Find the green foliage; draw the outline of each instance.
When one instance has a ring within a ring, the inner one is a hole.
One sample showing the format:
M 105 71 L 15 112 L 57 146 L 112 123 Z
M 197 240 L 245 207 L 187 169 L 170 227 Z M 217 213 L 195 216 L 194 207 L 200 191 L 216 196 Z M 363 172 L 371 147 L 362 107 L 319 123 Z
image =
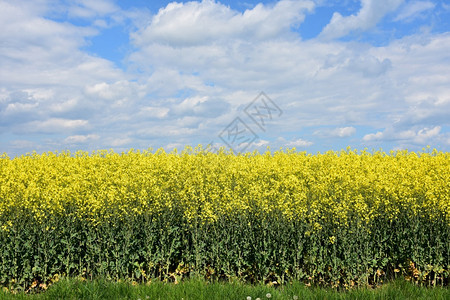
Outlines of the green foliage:
M 320 230 L 315 230 L 308 219 L 291 220 L 273 212 L 264 216 L 250 213 L 221 216 L 213 223 L 187 222 L 181 211 L 171 210 L 157 215 L 138 215 L 124 219 L 110 219 L 95 226 L 76 218 L 66 218 L 50 219 L 42 224 L 22 211 L 8 232 L 2 232 L 0 236 L 1 251 L 0 276 L 1 285 L 10 289 L 28 291 L 44 289 L 57 278 L 63 276 L 91 279 L 101 277 L 110 280 L 126 280 L 144 283 L 156 278 L 168 282 L 177 282 L 193 276 L 199 276 L 213 282 L 235 280 L 273 285 L 285 284 L 295 280 L 310 285 L 319 285 L 335 287 L 352 287 L 358 285 L 377 285 L 387 280 L 401 276 L 422 284 L 447 286 L 449 278 L 449 262 L 450 238 L 448 225 L 443 221 L 436 220 L 432 223 L 426 218 L 411 219 L 407 213 L 402 214 L 394 221 L 389 221 L 380 216 L 371 223 L 360 224 L 357 219 L 350 221 L 349 226 L 337 227 L 330 223 L 323 222 Z

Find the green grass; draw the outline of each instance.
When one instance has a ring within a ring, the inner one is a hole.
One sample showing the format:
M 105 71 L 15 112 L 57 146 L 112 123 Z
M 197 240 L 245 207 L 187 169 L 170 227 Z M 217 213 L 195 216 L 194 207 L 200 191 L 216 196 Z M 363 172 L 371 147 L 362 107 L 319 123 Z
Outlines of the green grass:
M 238 283 L 208 283 L 203 280 L 191 280 L 177 284 L 156 282 L 150 284 L 133 286 L 132 284 L 123 282 L 119 283 L 110 282 L 105 280 L 83 281 L 72 279 L 62 279 L 47 290 L 38 294 L 18 294 L 14 295 L 4 292 L 0 292 L 0 299 L 136 299 L 162 299 L 166 300 L 175 299 L 180 300 L 209 299 L 221 299 L 246 300 L 248 296 L 253 300 L 258 299 L 267 300 L 266 294 L 270 293 L 270 299 L 364 299 L 450 299 L 450 289 L 438 287 L 432 288 L 421 287 L 403 280 L 399 280 L 388 283 L 376 289 L 364 288 L 341 292 L 330 289 L 307 287 L 301 283 L 296 283 L 277 288 L 260 285 L 253 285 Z

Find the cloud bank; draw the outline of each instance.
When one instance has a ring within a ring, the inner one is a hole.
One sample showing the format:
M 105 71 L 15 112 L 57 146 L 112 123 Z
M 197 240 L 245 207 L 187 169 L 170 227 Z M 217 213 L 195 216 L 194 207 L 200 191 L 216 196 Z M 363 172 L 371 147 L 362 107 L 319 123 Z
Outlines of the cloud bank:
M 105 149 L 152 148 L 204 144 L 217 139 L 218 134 L 238 116 L 259 136 L 254 148 L 264 148 L 268 145 L 301 148 L 320 151 L 348 146 L 421 149 L 426 143 L 448 151 L 450 147 L 450 32 L 418 31 L 390 40 L 383 47 L 351 39 L 352 34 L 375 30 L 382 21 L 409 24 L 410 19 L 438 8 L 425 1 L 380 1 L 362 0 L 360 11 L 348 16 L 336 11 L 317 37 L 305 40 L 298 31 L 321 6 L 315 1 L 278 1 L 270 5 L 262 4 L 240 11 L 218 1 L 173 2 L 163 6 L 155 13 L 124 9 L 112 1 L 68 1 L 54 5 L 53 1 L 0 1 L 0 67 L 0 152 L 18 154 L 33 150 L 42 151 L 69 149 Z M 86 51 L 94 37 L 101 36 L 109 27 L 128 31 L 129 43 L 121 62 L 112 61 Z M 264 133 L 245 115 L 244 109 L 260 92 L 264 91 L 283 111 L 282 117 L 271 121 Z

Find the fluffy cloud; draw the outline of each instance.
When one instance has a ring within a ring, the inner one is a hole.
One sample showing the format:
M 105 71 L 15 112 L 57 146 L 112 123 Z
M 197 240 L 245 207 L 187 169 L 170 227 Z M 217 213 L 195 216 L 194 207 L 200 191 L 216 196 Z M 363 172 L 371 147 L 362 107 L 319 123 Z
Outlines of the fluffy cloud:
M 362 32 L 373 27 L 388 14 L 396 10 L 403 1 L 362 1 L 361 11 L 349 18 L 335 14 L 320 36 L 306 41 L 293 28 L 303 25 L 305 15 L 312 14 L 316 4 L 311 1 L 279 1 L 271 5 L 260 4 L 241 12 L 215 1 L 171 3 L 154 15 L 136 14 L 122 11 L 109 1 L 98 2 L 98 6 L 86 1 L 78 1 L 68 7 L 61 6 L 52 12 L 51 0 L 7 2 L 0 0 L 0 37 L 3 42 L 0 46 L 0 137 L 7 151 L 34 148 L 43 150 L 68 147 L 117 148 L 178 147 L 187 144 L 208 143 L 239 115 L 263 139 L 255 141 L 254 148 L 265 148 L 268 142 L 283 146 L 323 150 L 329 149 L 328 139 L 345 143 L 351 141 L 361 147 L 390 141 L 394 146 L 434 142 L 447 146 L 450 115 L 450 63 L 448 57 L 450 46 L 450 33 L 418 33 L 394 40 L 380 48 L 366 43 L 338 41 L 334 40 L 355 31 Z M 102 26 L 126 17 L 136 18 L 130 21 L 138 28 L 129 33 L 132 46 L 123 62 L 125 67 L 121 70 L 111 61 L 89 54 L 83 50 L 91 38 L 101 32 Z M 282 117 L 272 120 L 264 134 L 245 116 L 244 108 L 263 90 L 283 111 Z M 50 19 L 48 15 L 61 14 L 61 8 L 72 9 L 71 17 L 81 18 L 90 25 L 80 26 Z M 406 14 L 406 4 L 401 7 L 397 18 L 404 20 L 423 10 L 417 8 Z M 295 139 L 275 139 L 294 135 Z M 46 137 L 37 142 L 38 134 Z
M 378 131 L 377 133 L 367 134 L 363 137 L 363 140 L 368 142 L 377 141 L 398 141 L 402 144 L 412 144 L 419 145 L 432 144 L 436 137 L 438 137 L 441 130 L 441 126 L 436 126 L 432 128 L 426 128 L 403 130 L 405 131 L 394 130 L 393 128 L 389 128 L 383 131 Z
M 80 129 L 85 129 L 90 123 L 86 120 L 75 120 L 56 118 L 51 118 L 43 121 L 34 121 L 25 123 L 20 126 L 20 130 L 24 133 L 48 133 L 69 132 L 73 132 Z
M 270 145 L 270 142 L 266 140 L 260 140 L 256 142 L 255 141 L 254 146 L 258 147 L 262 147 Z
M 301 23 L 305 16 L 305 12 L 311 11 L 314 7 L 314 2 L 306 0 L 297 1 L 287 0 L 279 1 L 271 8 L 259 4 L 252 9 L 239 13 L 224 5 L 212 0 L 204 0 L 200 2 L 195 1 L 184 3 L 172 2 L 164 8 L 160 9 L 157 15 L 153 16 L 150 23 L 136 34 L 132 35 L 136 44 L 141 47 L 155 43 L 176 46 L 190 46 L 206 44 L 220 40 L 228 40 L 237 38 L 251 40 L 264 40 L 278 37 L 289 33 L 289 28 L 294 24 Z
M 98 0 L 94 1 L 84 0 L 76 0 L 78 1 L 73 1 L 70 5 L 68 9 L 68 16 L 75 18 L 86 18 L 91 19 L 100 16 L 108 15 L 118 11 L 120 8 L 116 5 L 106 0 Z
M 345 17 L 337 12 L 334 13 L 330 22 L 322 31 L 320 36 L 324 39 L 333 39 L 342 37 L 354 31 L 359 32 L 365 31 L 372 28 L 387 14 L 394 11 L 402 4 L 404 0 L 361 0 L 361 10 L 355 15 Z
M 286 141 L 283 139 L 281 139 L 281 142 L 282 146 L 292 148 L 294 147 L 299 148 L 304 148 L 312 146 L 314 143 L 311 141 L 306 140 L 299 138 L 300 139 L 289 140 L 291 141 Z
M 41 1 L 18 1 L 12 2 L 0 1 L 0 24 L 1 28 L 0 39 L 5 42 L 0 46 L 0 80 L 2 84 L 0 100 L 0 132 L 12 133 L 20 135 L 37 134 L 65 135 L 93 129 L 89 119 L 103 112 L 108 99 L 104 95 L 108 92 L 103 85 L 110 81 L 115 89 L 110 91 L 109 94 L 119 92 L 118 85 L 131 85 L 128 81 L 123 82 L 124 73 L 111 62 L 102 58 L 89 55 L 80 49 L 86 45 L 88 39 L 99 33 L 93 26 L 77 26 L 67 22 L 61 22 L 53 20 L 45 15 L 57 15 L 72 8 L 63 7 L 63 4 L 40 0 Z M 96 17 L 107 14 L 116 9 L 105 1 L 94 5 L 80 1 L 76 4 L 92 11 Z M 48 144 L 54 147 L 64 147 L 64 143 L 74 141 L 71 138 L 57 141 L 47 138 Z M 97 94 L 95 99 L 89 89 L 92 83 L 98 88 L 103 87 L 103 94 Z M 132 96 L 130 88 L 125 94 Z
M 95 140 L 99 139 L 99 136 L 94 134 L 89 134 L 87 135 L 78 135 L 68 136 L 64 141 L 69 144 L 83 144 L 92 140 Z
M 405 21 L 410 22 L 425 12 L 431 10 L 435 7 L 435 4 L 430 1 L 414 1 L 410 3 L 409 3 L 403 7 L 403 8 L 394 20 L 397 21 Z
M 140 113 L 146 116 L 153 118 L 163 119 L 163 118 L 167 117 L 168 113 L 170 110 L 169 108 L 163 107 L 143 107 L 140 109 Z
M 341 128 L 337 128 L 331 131 L 330 130 L 330 135 L 342 138 L 351 136 L 355 134 L 356 132 L 356 128 L 352 127 L 343 127 Z

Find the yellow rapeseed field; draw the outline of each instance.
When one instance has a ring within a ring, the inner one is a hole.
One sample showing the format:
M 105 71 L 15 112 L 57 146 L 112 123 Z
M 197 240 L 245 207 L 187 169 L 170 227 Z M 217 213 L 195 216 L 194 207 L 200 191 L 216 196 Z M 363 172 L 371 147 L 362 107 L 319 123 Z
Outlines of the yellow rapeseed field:
M 322 219 L 331 218 L 335 224 L 344 226 L 350 216 L 357 217 L 364 223 L 382 214 L 393 220 L 403 210 L 433 218 L 445 217 L 450 225 L 450 154 L 434 150 L 422 153 L 399 151 L 388 153 L 351 150 L 334 151 L 313 155 L 292 150 L 236 155 L 222 151 L 218 154 L 205 152 L 200 146 L 194 149 L 188 147 L 180 153 L 174 151 L 167 153 L 162 149 L 155 151 L 130 151 L 126 153 L 115 153 L 111 151 L 45 153 L 41 155 L 35 153 L 11 159 L 4 154 L 0 160 L 0 216 L 18 208 L 28 210 L 38 219 L 59 215 L 75 215 L 80 218 L 88 219 L 95 224 L 111 217 L 125 217 L 131 214 L 157 213 L 163 209 L 178 207 L 183 210 L 186 218 L 212 222 L 221 215 L 247 211 L 258 214 L 277 210 L 288 218 L 302 218 L 306 216 L 316 221 L 319 228 Z M 2 229 L 7 231 L 9 224 L 3 224 Z
M 377 285 L 385 280 L 403 276 L 418 283 L 448 285 L 450 274 L 450 153 L 427 149 L 422 152 L 395 151 L 391 152 L 346 150 L 314 154 L 287 149 L 271 152 L 234 155 L 231 151 L 209 152 L 199 147 L 166 153 L 163 149 L 120 153 L 114 151 L 34 153 L 14 158 L 0 155 L 0 287 L 23 290 L 52 283 L 55 276 L 104 277 L 109 279 L 150 281 L 154 278 L 177 281 L 195 273 L 211 279 L 239 278 L 246 281 L 283 282 L 299 280 L 307 284 L 321 284 L 333 286 Z

